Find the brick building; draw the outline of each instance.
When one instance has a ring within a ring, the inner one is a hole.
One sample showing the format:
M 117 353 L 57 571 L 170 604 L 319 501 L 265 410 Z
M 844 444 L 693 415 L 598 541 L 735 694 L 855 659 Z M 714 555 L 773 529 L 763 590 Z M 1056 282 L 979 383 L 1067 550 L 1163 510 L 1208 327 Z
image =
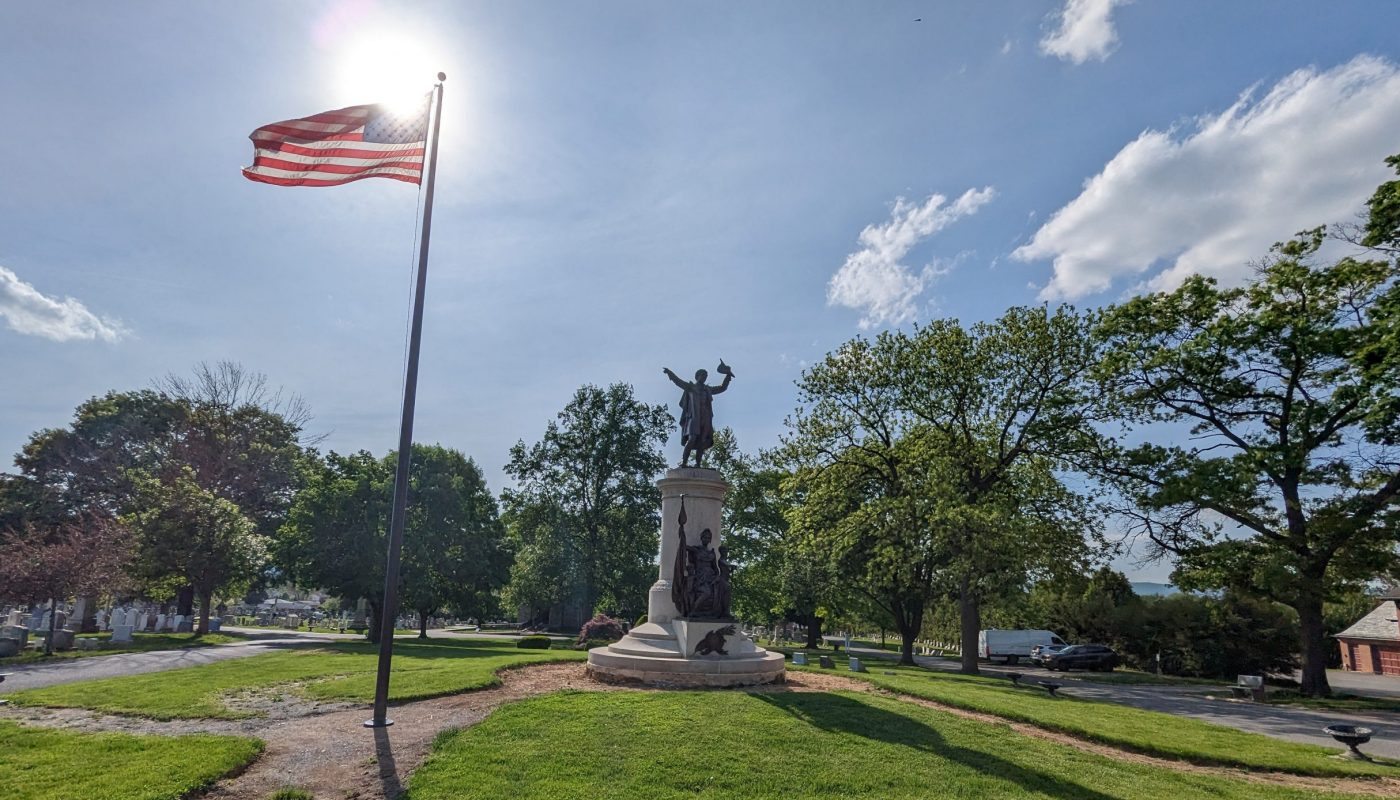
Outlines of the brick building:
M 1400 677 L 1400 612 L 1400 593 L 1393 590 L 1385 595 L 1379 605 L 1372 611 L 1347 629 L 1336 635 L 1341 649 L 1344 670 L 1390 675 Z

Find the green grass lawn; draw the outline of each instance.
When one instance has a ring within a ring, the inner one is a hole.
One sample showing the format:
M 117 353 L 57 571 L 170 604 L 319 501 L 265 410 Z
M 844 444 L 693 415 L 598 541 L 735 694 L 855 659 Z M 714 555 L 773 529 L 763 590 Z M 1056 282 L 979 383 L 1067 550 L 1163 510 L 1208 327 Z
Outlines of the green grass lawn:
M 211 633 L 201 636 L 191 633 L 134 633 L 132 643 L 110 643 L 110 633 L 78 634 L 79 639 L 96 639 L 101 643 L 98 650 L 79 650 L 57 651 L 45 657 L 41 649 L 30 649 L 17 656 L 0 659 L 0 666 L 39 663 L 54 660 L 90 657 L 115 654 L 200 647 L 246 641 L 246 637 L 230 633 Z
M 176 670 L 52 686 L 16 692 L 5 696 L 17 705 L 82 708 L 162 719 L 189 718 L 236 718 L 248 715 L 227 709 L 220 700 L 226 693 L 305 682 L 298 690 L 315 699 L 370 702 L 373 698 L 378 646 L 365 643 L 340 642 L 305 649 L 237 659 Z M 568 650 L 520 650 L 512 643 L 473 640 L 396 641 L 390 700 L 424 699 L 498 684 L 495 672 L 505 667 L 559 660 L 583 660 L 585 652 Z
M 221 777 L 242 768 L 258 756 L 263 746 L 258 740 L 238 737 L 199 735 L 173 737 L 102 733 L 84 733 L 19 725 L 0 720 L 0 797 L 16 800 L 69 800 L 73 798 L 101 798 L 105 800 L 176 800 L 209 785 Z
M 951 706 L 990 714 L 1145 753 L 1196 762 L 1319 776 L 1364 775 L 1400 776 L 1400 765 L 1348 761 L 1332 758 L 1340 750 L 1284 741 L 1174 715 L 1068 697 L 1052 698 L 1042 689 L 1031 686 L 1016 686 L 1006 679 L 956 674 L 867 662 L 868 673 L 846 673 L 844 659 L 835 661 L 845 675 L 863 679 L 883 688 Z M 819 671 L 813 667 L 789 667 L 793 669 Z
M 440 736 L 428 761 L 410 778 L 408 800 L 461 800 L 512 797 L 564 800 L 579 798 L 646 800 L 841 798 L 924 800 L 931 797 L 980 798 L 1051 798 L 1161 800 L 1196 798 L 1300 800 L 1325 796 L 1115 761 L 1066 746 L 1013 733 L 1004 726 L 974 722 L 893 699 L 857 694 L 702 692 L 626 693 L 565 692 L 506 705 L 475 727 Z
M 317 625 L 309 628 L 303 625 L 296 628 L 289 628 L 279 625 L 246 624 L 230 623 L 233 627 L 251 629 L 287 632 L 291 633 L 300 632 L 368 635 L 365 629 L 344 628 Z M 420 632 L 416 629 L 394 629 L 394 636 L 415 635 Z

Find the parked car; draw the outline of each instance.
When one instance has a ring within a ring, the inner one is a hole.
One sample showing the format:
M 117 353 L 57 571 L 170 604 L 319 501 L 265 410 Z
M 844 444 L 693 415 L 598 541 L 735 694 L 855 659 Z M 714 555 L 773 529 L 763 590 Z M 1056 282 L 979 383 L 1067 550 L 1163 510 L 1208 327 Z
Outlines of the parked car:
M 1111 671 L 1121 662 L 1117 653 L 1107 646 L 1089 644 L 1087 645 L 1072 645 L 1048 656 L 1042 661 L 1045 668 L 1052 670 L 1086 669 Z
M 1046 658 L 1065 649 L 1070 645 L 1062 644 L 1048 644 L 1046 645 L 1037 645 L 1031 648 L 1030 660 L 1034 663 L 1039 664 L 1043 664 Z
M 1037 645 L 1067 645 L 1064 641 L 1052 632 L 1047 630 L 1010 630 L 988 629 L 979 632 L 978 647 L 978 657 L 985 659 L 1002 658 L 1009 664 L 1015 664 L 1022 658 L 1030 658 L 1032 648 Z

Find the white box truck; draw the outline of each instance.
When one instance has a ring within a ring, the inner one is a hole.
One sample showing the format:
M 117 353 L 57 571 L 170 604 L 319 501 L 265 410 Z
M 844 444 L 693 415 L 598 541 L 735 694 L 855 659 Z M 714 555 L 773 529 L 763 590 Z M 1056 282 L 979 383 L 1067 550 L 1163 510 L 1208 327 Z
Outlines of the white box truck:
M 1007 664 L 1015 664 L 1022 658 L 1029 659 L 1031 648 L 1037 645 L 1066 645 L 1065 641 L 1049 630 L 1011 630 L 989 629 L 978 632 L 978 656 L 983 659 L 1005 658 Z

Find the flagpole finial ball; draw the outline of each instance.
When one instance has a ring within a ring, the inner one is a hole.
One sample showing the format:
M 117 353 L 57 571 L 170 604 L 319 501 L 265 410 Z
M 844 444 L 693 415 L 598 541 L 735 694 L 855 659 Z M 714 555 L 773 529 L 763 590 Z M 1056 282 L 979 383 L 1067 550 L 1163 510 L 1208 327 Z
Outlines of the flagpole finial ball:
M 437 79 L 440 81 L 446 81 L 446 76 L 444 72 L 437 72 Z

